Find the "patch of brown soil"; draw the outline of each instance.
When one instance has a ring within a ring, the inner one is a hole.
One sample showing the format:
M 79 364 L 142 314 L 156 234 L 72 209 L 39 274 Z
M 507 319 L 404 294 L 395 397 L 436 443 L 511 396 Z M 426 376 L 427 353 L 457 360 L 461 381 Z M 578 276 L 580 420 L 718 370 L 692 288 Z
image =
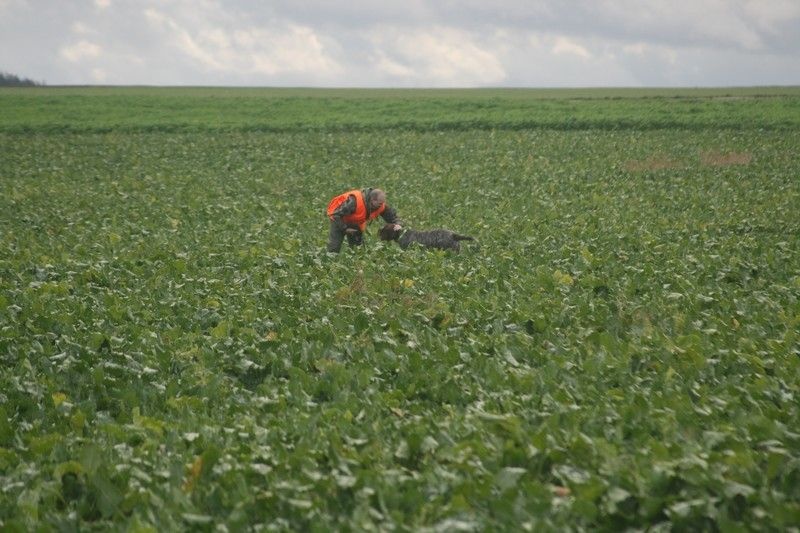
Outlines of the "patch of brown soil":
M 676 168 L 680 166 L 678 161 L 673 160 L 662 156 L 652 156 L 643 160 L 635 160 L 627 161 L 624 166 L 625 170 L 632 172 L 642 172 Z
M 748 152 L 731 152 L 725 153 L 712 151 L 710 152 L 702 152 L 700 155 L 701 164 L 709 166 L 720 166 L 743 165 L 748 165 L 752 160 L 752 154 Z

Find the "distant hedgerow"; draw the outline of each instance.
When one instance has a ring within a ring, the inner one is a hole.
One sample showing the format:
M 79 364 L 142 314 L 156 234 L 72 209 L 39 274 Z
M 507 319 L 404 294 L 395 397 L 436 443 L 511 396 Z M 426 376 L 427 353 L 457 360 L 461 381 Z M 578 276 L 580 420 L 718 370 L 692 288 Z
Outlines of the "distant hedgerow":
M 27 78 L 22 78 L 14 74 L 9 73 L 5 72 L 0 72 L 0 86 L 22 87 L 25 86 L 36 86 L 45 85 L 42 83 L 40 83 Z

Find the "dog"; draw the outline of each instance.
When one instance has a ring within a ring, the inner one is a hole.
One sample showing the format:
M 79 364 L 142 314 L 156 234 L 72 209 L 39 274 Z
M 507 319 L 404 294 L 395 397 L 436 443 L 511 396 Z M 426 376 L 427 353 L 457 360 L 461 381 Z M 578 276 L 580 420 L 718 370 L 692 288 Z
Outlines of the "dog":
M 402 249 L 408 248 L 411 244 L 416 243 L 425 247 L 460 252 L 460 241 L 475 241 L 473 237 L 458 234 L 452 231 L 444 229 L 440 229 L 428 231 L 418 231 L 406 229 L 390 223 L 385 225 L 379 230 L 378 234 L 381 240 L 387 241 L 396 240 Z

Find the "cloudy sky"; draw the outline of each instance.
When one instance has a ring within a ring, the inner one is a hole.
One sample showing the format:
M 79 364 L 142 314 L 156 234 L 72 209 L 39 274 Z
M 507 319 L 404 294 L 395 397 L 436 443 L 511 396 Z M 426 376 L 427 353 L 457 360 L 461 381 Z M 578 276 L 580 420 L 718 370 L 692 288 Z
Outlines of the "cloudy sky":
M 53 85 L 70 84 L 374 87 L 470 87 L 709 86 L 800 85 L 800 0 L 284 0 L 0 0 L 0 70 Z

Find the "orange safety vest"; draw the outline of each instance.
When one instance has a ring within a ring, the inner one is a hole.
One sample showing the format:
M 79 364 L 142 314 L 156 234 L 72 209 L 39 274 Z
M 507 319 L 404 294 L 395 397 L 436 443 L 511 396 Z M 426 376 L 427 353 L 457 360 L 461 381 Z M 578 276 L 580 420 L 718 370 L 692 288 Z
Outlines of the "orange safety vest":
M 385 209 L 385 202 L 367 216 L 367 208 L 362 191 L 355 189 L 337 196 L 331 200 L 327 208 L 327 215 L 332 221 L 334 211 L 352 195 L 356 198 L 356 208 L 354 212 L 348 215 L 343 216 L 341 220 L 350 225 L 358 225 L 359 229 L 364 233 L 367 222 L 382 214 Z

